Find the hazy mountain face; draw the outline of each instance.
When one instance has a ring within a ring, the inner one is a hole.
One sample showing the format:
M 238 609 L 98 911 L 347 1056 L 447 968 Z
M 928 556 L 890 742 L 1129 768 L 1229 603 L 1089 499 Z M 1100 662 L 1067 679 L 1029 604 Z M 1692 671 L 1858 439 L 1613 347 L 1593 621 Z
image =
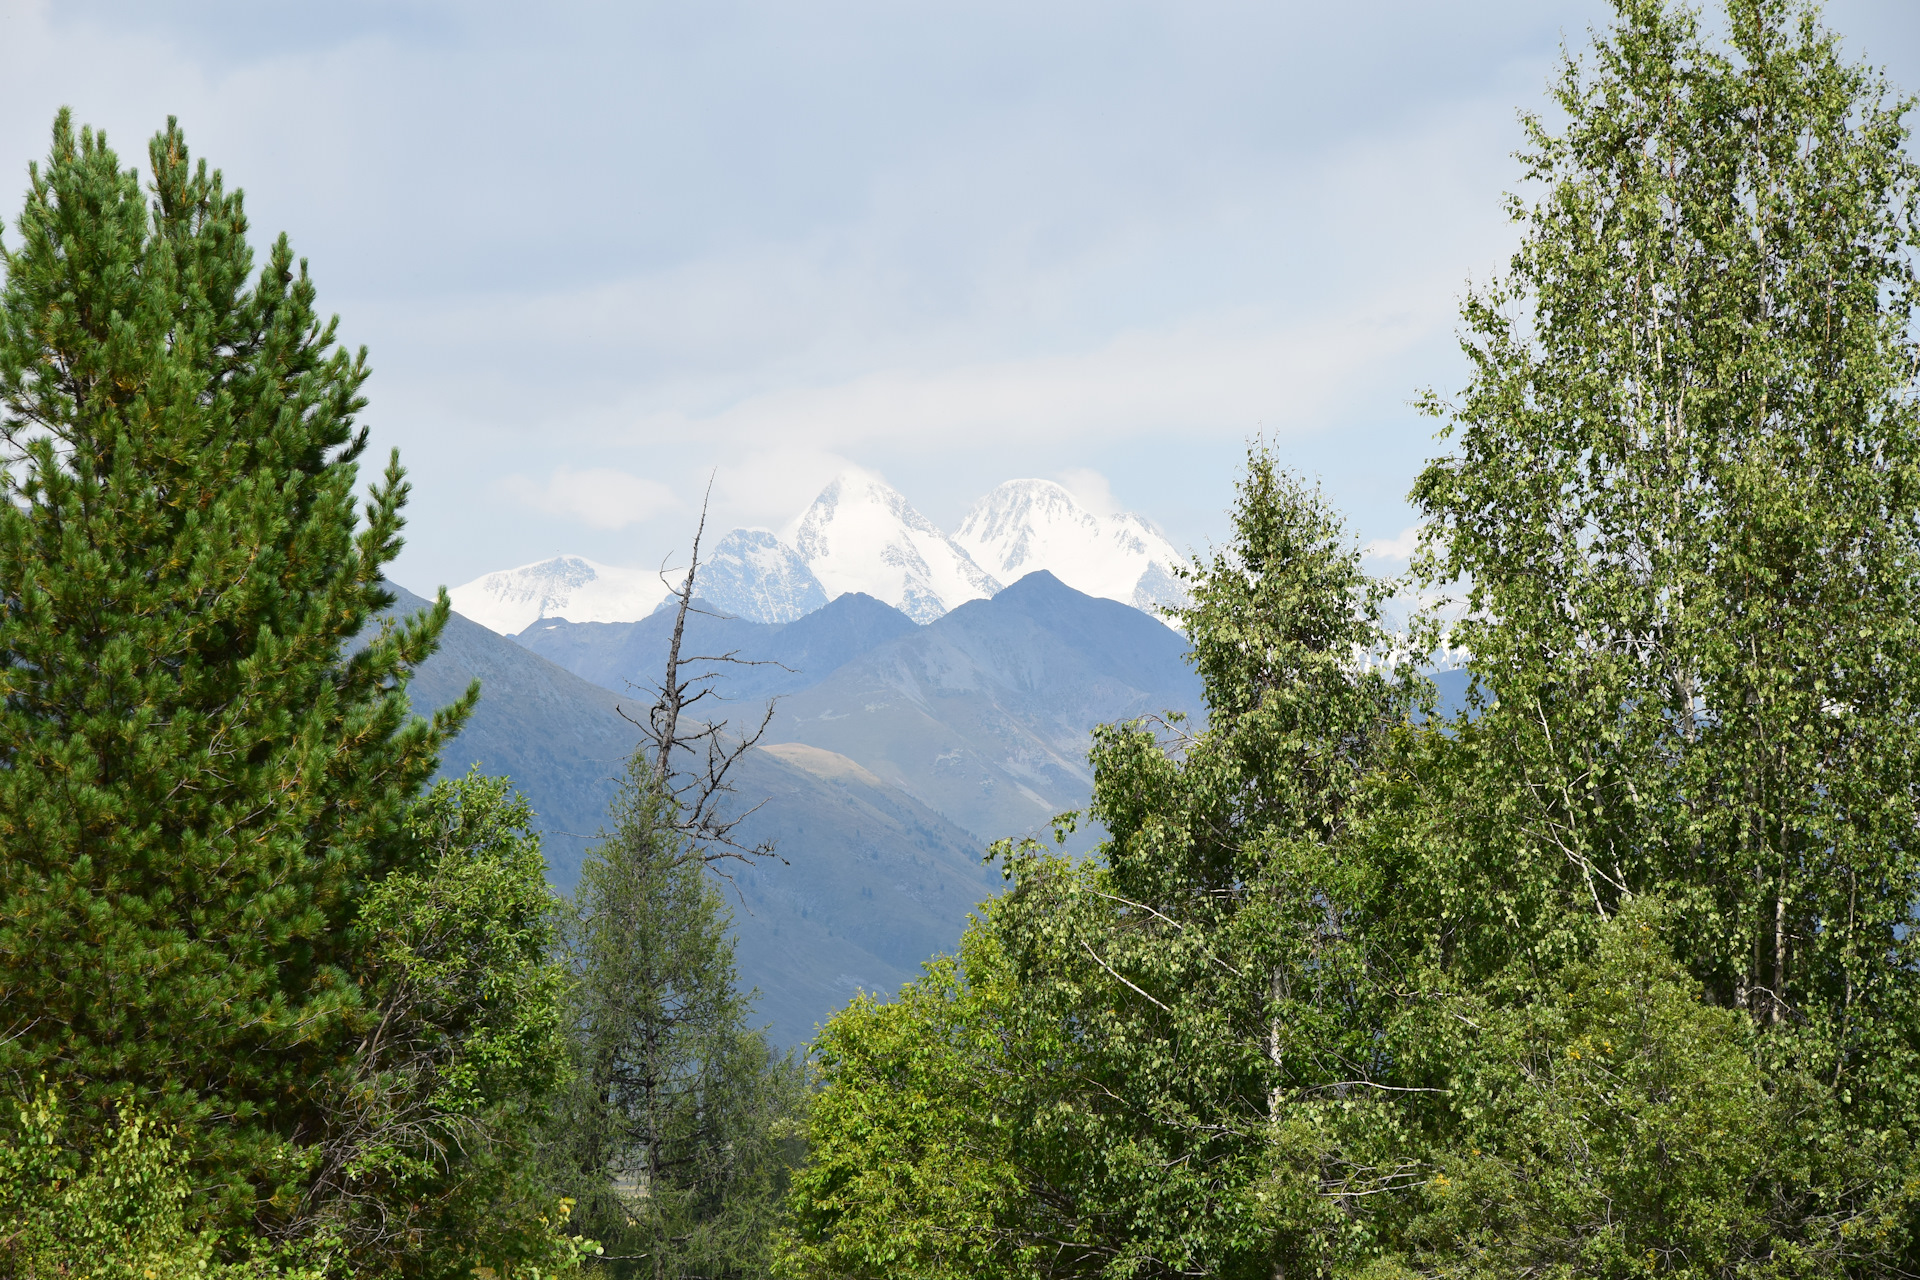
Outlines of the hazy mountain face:
M 748 703 L 808 687 L 870 649 L 916 629 L 916 625 L 897 610 L 861 593 L 846 595 L 790 624 L 766 624 L 728 615 L 698 600 L 688 616 L 682 651 L 688 674 L 713 671 L 724 677 L 719 686 L 728 703 Z M 547 619 L 514 637 L 519 643 L 580 677 L 614 691 L 650 690 L 662 674 L 674 621 L 672 610 L 662 609 L 637 623 L 579 623 Z M 732 652 L 741 663 L 714 663 L 706 659 Z
M 990 599 L 971 601 L 922 627 L 871 596 L 845 595 L 804 619 L 778 627 L 695 613 L 689 617 L 684 651 L 697 656 L 730 652 L 762 664 L 724 668 L 719 687 L 728 697 L 710 714 L 757 723 L 765 698 L 781 697 L 766 741 L 822 748 L 852 761 L 983 840 L 1041 830 L 1055 813 L 1084 805 L 1092 789 L 1087 760 L 1090 730 L 1098 724 L 1171 710 L 1199 713 L 1200 684 L 1184 660 L 1185 639 L 1138 609 L 1076 591 L 1044 572 L 1030 575 Z M 518 641 L 585 678 L 620 691 L 659 678 L 672 623 L 664 611 L 636 624 L 541 623 L 521 634 Z
M 984 840 L 1044 831 L 1054 814 L 1086 805 L 1091 793 L 1090 732 L 1098 724 L 1173 711 L 1200 715 L 1200 683 L 1183 658 L 1188 644 L 1178 633 L 1135 608 L 1080 593 L 1042 572 L 1029 575 L 991 599 L 968 603 L 924 627 L 868 651 L 779 702 L 767 740 L 818 746 L 852 759 Z
M 831 482 L 800 520 L 794 546 L 831 597 L 859 591 L 894 606 L 916 622 L 929 622 L 968 600 L 990 597 L 1002 584 L 980 568 L 962 548 L 888 486 L 865 476 L 846 474 Z
M 1085 509 L 1064 486 L 1049 481 L 1029 479 L 1004 482 L 976 503 L 953 538 L 976 562 L 1003 581 L 1012 582 L 1041 569 L 1082 593 L 1127 602 L 1145 610 L 1185 599 L 1171 570 L 1184 561 L 1167 541 L 1142 518 L 1127 512 L 1105 517 Z
M 713 549 L 696 578 L 699 595 L 713 607 L 752 622 L 774 624 L 792 622 L 828 604 L 829 596 L 803 558 L 769 532 L 737 528 L 725 536 Z

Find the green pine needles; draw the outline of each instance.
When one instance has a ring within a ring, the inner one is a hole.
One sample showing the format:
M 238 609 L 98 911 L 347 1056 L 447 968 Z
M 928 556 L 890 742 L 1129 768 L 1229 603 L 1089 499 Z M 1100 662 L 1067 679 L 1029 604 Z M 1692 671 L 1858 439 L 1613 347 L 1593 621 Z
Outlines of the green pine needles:
M 366 357 L 346 354 L 314 308 L 315 286 L 282 237 L 256 272 L 240 195 L 190 156 L 173 122 L 151 143 L 147 191 L 98 136 L 60 113 L 47 166 L 36 167 L 0 295 L 0 875 L 0 1077 L 23 1096 L 44 1082 L 65 1096 L 78 1124 L 104 1125 L 123 1107 L 193 1132 L 198 1185 L 213 1188 L 225 1221 L 273 1223 L 292 1211 L 325 1120 L 323 1094 L 359 1032 L 355 918 L 367 885 L 421 857 L 403 831 L 407 808 L 478 693 L 422 722 L 408 713 L 408 673 L 433 650 L 449 605 L 366 635 L 375 612 L 392 603 L 381 570 L 398 552 L 407 487 L 395 456 L 357 520 L 354 502 Z

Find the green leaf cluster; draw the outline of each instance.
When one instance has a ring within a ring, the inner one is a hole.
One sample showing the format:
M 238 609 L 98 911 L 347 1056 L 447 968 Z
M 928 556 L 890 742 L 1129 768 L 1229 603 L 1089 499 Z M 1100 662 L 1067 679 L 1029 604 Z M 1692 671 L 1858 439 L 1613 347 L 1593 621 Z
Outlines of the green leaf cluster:
M 1038 1252 L 1018 1235 L 1027 1186 L 1012 1158 L 1013 1118 L 998 1089 L 1014 1078 L 998 1028 L 1008 1002 L 1005 967 L 991 934 L 976 924 L 958 956 L 931 962 L 926 977 L 886 1003 L 863 993 L 829 1022 L 813 1048 L 816 1071 L 829 1084 L 812 1099 L 807 1120 L 808 1160 L 796 1174 L 777 1256 L 781 1273 L 796 1276 L 923 1276 L 942 1280 L 1026 1276 Z
M 150 1118 L 137 1113 L 116 1119 L 101 1142 L 75 1142 L 74 1127 L 57 1093 L 44 1087 L 16 1106 L 8 1127 L 10 1141 L 0 1147 L 0 1273 L 27 1278 L 73 1276 L 111 1280 L 323 1280 L 332 1259 L 329 1241 L 311 1239 L 277 1247 L 258 1240 L 242 1260 L 222 1262 L 217 1233 L 189 1226 L 192 1192 L 182 1145 Z
M 1096 734 L 1094 815 L 1109 831 L 1099 859 L 1078 865 L 1030 844 L 998 849 L 1012 884 L 947 961 L 889 1005 L 858 1004 L 830 1025 L 784 1260 L 793 1275 L 1408 1276 L 1896 1276 L 1920 1271 L 1917 1080 L 1920 796 L 1920 354 L 1911 337 L 1920 192 L 1898 102 L 1875 74 L 1846 64 L 1812 8 L 1776 0 L 1729 0 L 1723 31 L 1663 0 L 1616 0 L 1616 22 L 1554 82 L 1555 120 L 1530 116 L 1521 248 L 1507 273 L 1469 295 L 1462 318 L 1472 380 L 1455 400 L 1427 399 L 1453 445 L 1417 482 L 1428 533 L 1410 588 L 1443 596 L 1402 636 L 1382 626 L 1383 595 L 1325 501 L 1253 449 L 1226 545 L 1194 569 L 1184 625 L 1209 703 L 1204 730 L 1137 722 Z M 1413 657 L 1439 650 L 1464 660 L 1473 678 L 1467 710 L 1445 722 Z
M 560 1235 L 568 1210 L 539 1186 L 530 1169 L 544 1108 L 570 1077 L 564 1018 L 568 976 L 554 955 L 559 917 L 527 803 L 506 782 L 474 772 L 435 784 L 407 813 L 407 832 L 426 856 L 424 866 L 388 876 L 365 892 L 355 926 L 361 940 L 356 975 L 364 1000 L 353 1024 L 359 1036 L 327 1095 L 327 1124 L 306 1189 L 304 1233 L 338 1239 L 343 1260 L 367 1272 L 400 1265 L 412 1274 L 465 1276 L 476 1265 L 562 1267 L 577 1253 Z

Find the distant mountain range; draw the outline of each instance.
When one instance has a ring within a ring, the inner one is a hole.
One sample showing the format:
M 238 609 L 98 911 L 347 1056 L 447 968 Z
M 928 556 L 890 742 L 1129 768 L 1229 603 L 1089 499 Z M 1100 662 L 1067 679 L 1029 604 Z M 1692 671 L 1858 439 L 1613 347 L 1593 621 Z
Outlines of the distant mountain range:
M 779 698 L 769 733 L 740 769 L 741 802 L 769 801 L 745 823 L 751 838 L 773 837 L 788 863 L 740 871 L 736 922 L 742 978 L 762 990 L 762 1008 L 783 1043 L 799 1043 L 857 988 L 889 992 L 917 973 L 920 962 L 956 946 L 969 909 L 1001 886 L 997 871 L 980 863 L 987 842 L 1004 835 L 1045 834 L 1055 813 L 1084 806 L 1090 794 L 1089 733 L 1096 724 L 1167 711 L 1199 713 L 1199 688 L 1178 633 L 1137 608 L 1078 592 L 1043 570 L 922 624 L 866 593 L 849 592 L 789 623 L 759 623 L 708 609 L 690 615 L 683 651 L 694 657 L 731 653 L 751 664 L 720 668 L 728 701 L 713 714 L 756 724 L 769 698 Z M 471 763 L 510 777 L 538 812 L 553 881 L 570 888 L 614 797 L 615 781 L 640 735 L 619 709 L 642 718 L 664 661 L 673 615 L 662 609 L 636 622 L 539 621 L 511 640 L 457 616 L 412 688 L 421 710 L 450 701 L 475 676 L 484 682 L 481 708 L 446 755 L 443 772 L 460 773 Z M 1085 850 L 1098 833 L 1083 831 L 1073 847 Z
M 1064 486 L 1041 480 L 1009 480 L 975 503 L 955 535 L 948 536 L 886 484 L 860 473 L 846 473 L 832 481 L 796 522 L 792 545 L 763 530 L 735 529 L 708 549 L 699 592 L 709 606 L 754 623 L 789 624 L 847 594 L 865 594 L 900 611 L 912 622 L 929 623 L 968 601 L 987 598 L 1033 571 L 1044 570 L 1080 591 L 1149 610 L 1184 598 L 1174 571 L 1184 560 L 1146 520 L 1133 514 L 1102 516 L 1085 509 Z M 450 590 L 457 611 L 501 634 L 517 634 L 538 621 L 639 622 L 666 596 L 658 572 L 603 566 L 580 556 L 561 557 L 491 573 Z
M 747 840 L 776 839 L 783 859 L 734 871 L 732 886 L 722 885 L 733 911 L 742 983 L 759 989 L 759 1009 L 781 1045 L 802 1044 L 828 1015 L 860 990 L 889 993 L 918 974 L 922 961 L 956 946 L 969 910 L 1002 886 L 998 871 L 983 864 L 980 840 L 842 756 L 797 744 L 750 752 L 738 772 L 742 800 L 767 802 L 741 825 Z M 482 680 L 482 700 L 467 727 L 443 754 L 442 775 L 459 775 L 472 765 L 510 778 L 536 811 L 552 881 L 571 890 L 581 862 L 605 824 L 620 774 L 640 735 L 619 709 L 643 716 L 646 704 L 624 699 L 457 615 L 444 633 L 441 650 L 418 671 L 409 693 L 422 714 L 453 700 L 474 677 Z M 396 588 L 401 613 L 425 607 L 418 597 Z
M 841 754 L 984 841 L 1042 831 L 1056 813 L 1084 805 L 1090 793 L 1089 732 L 1097 724 L 1171 711 L 1199 716 L 1200 683 L 1184 660 L 1185 638 L 1138 609 L 1077 591 L 1039 570 L 987 599 L 970 601 L 924 625 L 865 593 L 849 593 L 792 623 L 774 626 L 704 611 L 690 615 L 682 652 L 697 656 L 735 655 L 740 663 L 694 668 L 717 671 L 729 719 L 755 721 L 767 698 L 779 698 L 766 742 L 807 745 Z M 673 615 L 665 609 L 637 623 L 579 623 L 548 619 L 522 632 L 517 641 L 580 677 L 610 690 L 649 690 L 664 664 Z

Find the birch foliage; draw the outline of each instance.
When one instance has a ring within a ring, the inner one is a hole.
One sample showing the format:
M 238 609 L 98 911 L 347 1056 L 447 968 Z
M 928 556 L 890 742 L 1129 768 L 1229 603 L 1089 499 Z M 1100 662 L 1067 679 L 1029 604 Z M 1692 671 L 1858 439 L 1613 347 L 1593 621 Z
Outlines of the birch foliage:
M 1686 965 L 1713 1003 L 1741 1010 L 1766 1032 L 1762 1056 L 1809 1069 L 1849 1091 L 1864 1126 L 1913 1126 L 1920 1003 L 1909 923 L 1920 885 L 1920 409 L 1912 325 L 1920 196 L 1899 102 L 1875 74 L 1847 64 L 1811 9 L 1777 0 L 1731 0 L 1720 40 L 1687 11 L 1647 0 L 1622 0 L 1618 25 L 1557 80 L 1552 99 L 1565 124 L 1532 118 L 1525 173 L 1539 200 L 1514 209 L 1525 238 L 1507 273 L 1467 299 L 1464 340 L 1473 378 L 1453 404 L 1434 403 L 1455 449 L 1423 474 L 1414 495 L 1429 518 L 1432 574 L 1469 583 L 1454 641 L 1469 651 L 1483 704 L 1454 834 L 1525 889 L 1506 898 L 1505 945 L 1474 944 L 1485 965 L 1554 963 L 1637 895 L 1666 899 Z
M 1443 725 L 1422 679 L 1392 666 L 1372 587 L 1332 513 L 1256 450 L 1222 551 L 1196 568 L 1186 626 L 1210 711 L 1200 733 L 1116 725 L 1095 735 L 1095 814 L 1110 832 L 1097 860 L 1077 866 L 1030 844 L 1000 849 L 1013 886 L 967 938 L 956 968 L 936 970 L 888 1013 L 864 1005 L 829 1028 L 819 1117 L 858 1117 L 798 1180 L 796 1261 L 822 1274 L 881 1274 L 885 1241 L 943 1241 L 892 1255 L 896 1274 L 939 1274 L 969 1248 L 1006 1274 L 1135 1276 L 1890 1276 L 1914 1274 L 1920 1096 L 1916 825 L 1920 758 L 1920 412 L 1912 334 L 1920 194 L 1899 101 L 1874 72 L 1847 64 L 1813 8 L 1778 0 L 1728 0 L 1722 27 L 1662 0 L 1616 0 L 1614 21 L 1553 82 L 1550 113 L 1528 118 L 1519 249 L 1506 272 L 1468 295 L 1462 317 L 1469 381 L 1454 400 L 1427 399 L 1451 451 L 1425 469 L 1412 495 L 1428 519 L 1423 585 L 1461 592 L 1417 634 L 1469 660 L 1470 707 Z

